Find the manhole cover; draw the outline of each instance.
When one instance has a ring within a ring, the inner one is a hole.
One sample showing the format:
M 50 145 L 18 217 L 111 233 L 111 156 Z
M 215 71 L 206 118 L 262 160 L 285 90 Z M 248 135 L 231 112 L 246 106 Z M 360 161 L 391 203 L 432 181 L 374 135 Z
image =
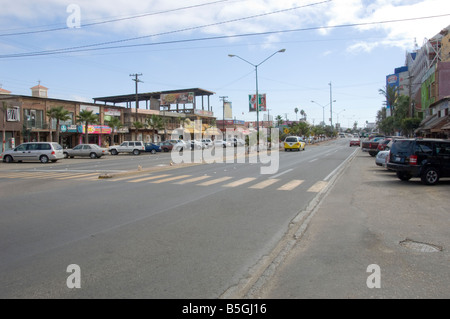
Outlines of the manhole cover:
M 409 249 L 415 250 L 421 252 L 438 252 L 443 250 L 443 248 L 439 246 L 431 244 L 414 241 L 409 239 L 405 239 L 405 240 L 400 242 L 400 245 Z

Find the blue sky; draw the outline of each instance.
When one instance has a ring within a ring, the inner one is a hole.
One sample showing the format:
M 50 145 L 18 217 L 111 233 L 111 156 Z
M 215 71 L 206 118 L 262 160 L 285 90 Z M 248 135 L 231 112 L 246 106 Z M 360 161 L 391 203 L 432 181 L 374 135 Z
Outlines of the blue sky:
M 230 58 L 227 54 L 235 54 L 253 64 L 258 64 L 280 49 L 286 49 L 285 53 L 277 53 L 258 67 L 259 93 L 265 93 L 270 114 L 293 120 L 301 116 L 295 114 L 294 109 L 304 110 L 310 124 L 320 124 L 325 109 L 325 123 L 330 124 L 330 86 L 333 109 L 333 123 L 340 122 L 345 128 L 356 121 L 361 128 L 367 120 L 374 123 L 377 111 L 383 106 L 383 98 L 377 91 L 385 86 L 385 77 L 404 64 L 406 51 L 413 51 L 415 40 L 420 47 L 425 38 L 431 38 L 450 23 L 450 1 L 446 0 L 235 0 L 156 0 L 150 1 L 126 0 L 44 0 L 40 1 L 16 0 L 3 4 L 0 13 L 0 85 L 14 94 L 31 95 L 31 87 L 40 83 L 49 88 L 48 97 L 93 102 L 91 98 L 134 93 L 135 87 L 130 74 L 142 73 L 139 93 L 197 87 L 217 93 L 209 99 L 218 120 L 222 118 L 222 102 L 219 96 L 227 96 L 233 107 L 233 116 L 241 120 L 256 121 L 256 113 L 248 113 L 248 94 L 255 94 L 255 76 L 254 67 L 238 58 Z M 53 53 L 57 50 L 77 47 L 82 51 L 40 55 L 35 54 L 42 51 Z

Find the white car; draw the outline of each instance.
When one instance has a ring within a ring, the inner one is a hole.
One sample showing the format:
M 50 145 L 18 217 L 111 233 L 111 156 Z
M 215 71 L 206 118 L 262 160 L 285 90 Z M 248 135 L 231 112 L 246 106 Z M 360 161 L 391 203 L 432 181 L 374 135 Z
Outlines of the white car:
M 189 150 L 190 148 L 186 142 L 182 140 L 178 140 L 178 142 L 173 146 L 173 150 L 178 151 L 183 151 L 185 149 Z
M 389 155 L 390 151 L 388 150 L 386 151 L 380 151 L 376 156 L 375 162 L 377 166 L 387 167 L 387 158 Z
M 143 142 L 141 141 L 125 141 L 119 145 L 110 146 L 109 149 L 109 153 L 110 151 L 111 155 L 116 155 L 120 153 L 131 153 L 134 155 L 139 155 L 142 151 L 142 153 L 145 152 L 145 146 Z
M 54 142 L 27 142 L 29 143 L 24 143 L 11 150 L 8 150 L 1 154 L 1 158 L 3 159 L 3 162 L 10 163 L 15 161 L 19 162 L 26 161 L 39 161 L 42 163 L 55 162 L 60 159 L 64 159 L 63 149 L 58 143 Z
M 209 148 L 213 146 L 214 146 L 214 144 L 212 140 L 210 139 L 202 139 L 201 141 L 203 145 L 203 148 Z

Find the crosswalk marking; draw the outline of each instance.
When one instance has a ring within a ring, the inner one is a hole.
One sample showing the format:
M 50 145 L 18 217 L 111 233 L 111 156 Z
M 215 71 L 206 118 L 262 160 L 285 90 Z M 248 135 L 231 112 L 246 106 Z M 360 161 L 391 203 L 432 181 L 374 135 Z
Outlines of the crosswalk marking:
M 61 177 L 56 177 L 56 179 L 64 180 L 67 179 L 75 179 L 87 177 L 91 177 L 95 176 L 98 177 L 99 173 L 90 173 L 88 174 L 84 174 L 72 175 Z
M 163 179 L 154 181 L 150 182 L 152 183 L 160 183 L 172 181 L 174 180 L 186 178 L 192 176 L 190 175 L 179 175 L 181 176 L 176 176 Z
M 249 187 L 249 188 L 254 189 L 264 189 L 264 188 L 269 186 L 279 181 L 279 179 L 268 179 L 259 183 Z
M 165 174 L 161 175 L 156 175 L 143 178 L 127 181 L 130 182 L 139 182 L 151 180 L 165 177 L 170 176 L 169 174 Z
M 232 182 L 228 184 L 224 185 L 224 187 L 236 187 L 250 182 L 256 179 L 257 178 L 253 178 L 249 177 L 250 178 L 245 178 Z
M 293 180 L 285 184 L 278 188 L 278 190 L 283 190 L 288 191 L 292 190 L 304 182 L 304 180 Z
M 319 181 L 317 182 L 306 191 L 310 192 L 319 192 L 328 185 L 328 182 L 323 181 Z
M 221 177 L 223 178 L 219 178 L 209 181 L 198 184 L 198 185 L 203 186 L 208 186 L 216 184 L 221 182 L 226 181 L 232 178 L 233 177 Z
M 196 182 L 202 180 L 209 178 L 211 177 L 209 176 L 201 176 L 192 178 L 182 181 L 177 182 L 174 184 L 182 185 L 184 184 Z

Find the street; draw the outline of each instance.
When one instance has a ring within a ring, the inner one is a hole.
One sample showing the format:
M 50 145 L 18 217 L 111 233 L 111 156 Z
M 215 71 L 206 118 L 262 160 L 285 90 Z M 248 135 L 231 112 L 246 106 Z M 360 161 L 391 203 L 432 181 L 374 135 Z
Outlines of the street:
M 251 278 L 254 270 L 276 246 L 287 231 L 292 220 L 327 186 L 332 174 L 356 149 L 349 148 L 346 141 L 337 140 L 321 145 L 308 146 L 303 152 L 281 152 L 278 173 L 270 175 L 261 175 L 259 163 L 232 163 L 193 165 L 184 167 L 170 166 L 170 154 L 109 156 L 98 160 L 63 160 L 53 164 L 27 163 L 1 164 L 1 204 L 2 208 L 0 250 L 1 298 L 216 298 L 233 295 L 239 284 Z M 69 289 L 65 283 L 69 274 L 66 270 L 70 264 L 79 265 L 81 272 L 81 289 Z M 100 173 L 136 170 L 139 165 L 143 172 L 106 179 L 97 179 Z M 149 173 L 144 170 L 150 166 L 161 170 Z

